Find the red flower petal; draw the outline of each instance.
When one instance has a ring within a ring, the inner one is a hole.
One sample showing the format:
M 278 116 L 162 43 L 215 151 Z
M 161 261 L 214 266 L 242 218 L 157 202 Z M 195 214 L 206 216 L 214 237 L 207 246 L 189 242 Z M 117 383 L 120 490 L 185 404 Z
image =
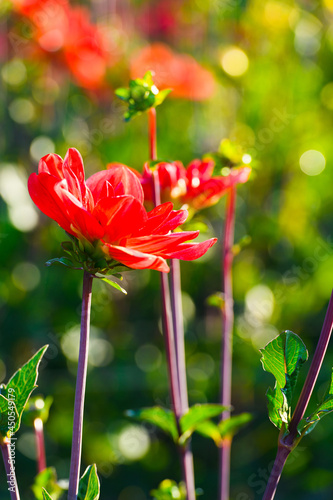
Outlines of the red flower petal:
M 130 195 L 137 199 L 141 203 L 143 203 L 144 195 L 139 179 L 129 168 L 121 164 L 110 164 L 109 169 L 104 171 L 98 172 L 87 179 L 86 183 L 90 190 L 96 203 L 98 202 L 101 197 L 104 183 L 107 181 L 112 185 L 116 195 Z
M 171 252 L 178 249 L 180 244 L 186 241 L 191 240 L 195 238 L 199 235 L 199 231 L 190 231 L 186 232 L 173 233 L 168 235 L 153 235 L 135 238 L 130 238 L 126 240 L 126 246 L 136 249 L 140 251 L 148 253 L 152 253 L 163 256 L 167 256 Z
M 43 213 L 57 222 L 64 230 L 77 237 L 81 235 L 87 240 L 92 241 L 99 239 L 103 236 L 104 231 L 96 219 L 88 212 L 83 207 L 77 199 L 70 193 L 66 190 L 65 180 L 60 181 L 53 176 L 46 173 L 42 173 L 38 175 L 32 173 L 28 180 L 28 187 L 29 193 L 33 201 Z
M 38 171 L 40 173 L 48 173 L 58 178 L 58 179 L 62 179 L 64 178 L 63 171 L 63 161 L 61 157 L 59 155 L 55 154 L 49 154 L 43 157 L 42 157 L 40 161 L 39 160 Z
M 215 244 L 218 238 L 213 238 L 203 242 L 197 243 L 185 243 L 180 245 L 178 250 L 174 251 L 169 254 L 164 257 L 166 258 L 175 258 L 188 261 L 194 260 L 199 258 L 207 252 L 207 250 Z
M 169 268 L 165 260 L 161 257 L 154 255 L 143 253 L 133 249 L 124 247 L 111 245 L 105 242 L 102 248 L 104 252 L 117 261 L 131 268 L 136 269 L 152 269 L 157 270 L 163 272 L 168 272 Z
M 118 242 L 121 239 L 129 236 L 144 224 L 147 219 L 147 214 L 142 204 L 132 196 L 117 196 L 119 197 L 108 198 L 104 198 L 100 200 L 93 211 L 93 215 L 98 219 L 105 230 L 104 239 L 110 243 Z
M 35 204 L 43 213 L 57 222 L 66 231 L 73 233 L 70 229 L 70 222 L 67 218 L 64 212 L 62 204 L 55 192 L 55 185 L 60 182 L 57 178 L 46 173 L 36 174 L 34 173 L 29 176 L 28 183 L 28 189 L 30 196 Z
M 189 188 L 184 200 L 190 203 L 193 208 L 198 209 L 210 206 L 218 202 L 221 197 L 233 186 L 239 183 L 245 183 L 248 179 L 252 169 L 249 167 L 233 168 L 228 176 L 221 176 L 213 177 L 210 179 L 201 183 L 197 188 Z
M 189 183 L 189 187 L 193 185 L 193 179 L 197 178 L 201 181 L 210 179 L 213 173 L 214 167 L 215 164 L 213 160 L 202 161 L 198 159 L 195 159 L 188 165 L 186 170 L 187 172 L 187 178 Z

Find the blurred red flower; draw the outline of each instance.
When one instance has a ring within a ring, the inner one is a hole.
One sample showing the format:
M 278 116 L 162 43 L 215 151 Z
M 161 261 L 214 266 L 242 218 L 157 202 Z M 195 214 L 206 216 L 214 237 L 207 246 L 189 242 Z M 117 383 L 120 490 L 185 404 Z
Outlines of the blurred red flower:
M 68 68 L 76 81 L 81 86 L 88 89 L 97 89 L 103 87 L 107 67 L 112 63 L 109 46 L 109 41 L 105 31 L 90 21 L 90 13 L 85 7 L 71 7 L 66 0 L 14 0 L 14 9 L 28 18 L 32 25 L 32 39 L 38 43 L 39 48 L 43 50 L 43 55 L 52 53 L 52 62 L 60 62 Z M 36 57 L 42 55 L 32 52 Z
M 55 220 L 63 229 L 83 242 L 89 242 L 93 248 L 93 256 L 99 257 L 103 256 L 134 269 L 152 268 L 166 273 L 170 270 L 165 259 L 174 258 L 185 260 L 193 260 L 199 258 L 216 242 L 216 238 L 199 243 L 187 242 L 198 237 L 199 231 L 179 232 L 169 234 L 169 232 L 185 222 L 188 213 L 184 210 L 174 211 L 172 203 L 164 203 L 147 214 L 143 205 L 144 195 L 138 176 L 125 166 L 117 163 L 108 165 L 108 170 L 98 172 L 85 181 L 84 167 L 80 153 L 75 149 L 69 149 L 63 161 L 60 156 L 53 154 L 47 155 L 40 160 L 37 174 L 31 174 L 28 181 L 28 187 L 31 198 L 43 213 Z
M 150 70 L 155 72 L 154 81 L 158 88 L 162 90 L 170 87 L 173 91 L 170 96 L 195 100 L 203 100 L 212 96 L 215 89 L 215 81 L 211 72 L 205 69 L 192 57 L 188 55 L 174 53 L 167 45 L 160 43 L 154 43 L 142 49 L 133 56 L 131 63 L 131 78 L 142 78 L 146 72 Z
M 221 197 L 234 185 L 240 183 L 245 183 L 248 179 L 251 171 L 251 167 L 240 167 L 230 169 L 230 174 L 223 176 L 213 176 L 214 166 L 214 160 L 207 160 L 203 161 L 195 159 L 185 168 L 181 162 L 177 161 L 172 163 L 162 162 L 154 166 L 154 170 L 157 171 L 160 185 L 162 201 L 174 201 L 179 207 L 187 205 L 193 209 L 198 210 L 212 205 L 218 202 Z M 146 163 L 141 179 L 146 201 L 152 201 L 152 171 Z

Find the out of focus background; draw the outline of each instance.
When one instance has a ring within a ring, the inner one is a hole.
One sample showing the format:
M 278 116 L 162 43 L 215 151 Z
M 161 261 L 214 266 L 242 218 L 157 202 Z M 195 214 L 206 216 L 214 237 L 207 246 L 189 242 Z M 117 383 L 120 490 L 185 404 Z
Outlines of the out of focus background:
M 313 355 L 333 283 L 333 170 L 333 0 L 153 0 L 92 0 L 87 2 L 60 0 L 2 0 L 0 4 L 0 120 L 0 381 L 4 381 L 43 344 L 50 344 L 40 373 L 38 394 L 54 397 L 45 431 L 47 462 L 55 467 L 60 479 L 68 476 L 80 314 L 81 273 L 59 267 L 45 268 L 45 261 L 61 255 L 60 243 L 66 239 L 65 232 L 39 212 L 29 199 L 26 184 L 29 174 L 36 171 L 39 157 L 54 152 L 64 156 L 68 147 L 77 147 L 83 155 L 87 176 L 116 160 L 140 171 L 148 155 L 146 115 L 140 115 L 127 124 L 123 122 L 124 105 L 115 98 L 114 90 L 153 68 L 158 87 L 175 89 L 158 109 L 158 156 L 162 159 L 179 160 L 185 163 L 219 149 L 220 141 L 226 138 L 243 151 L 243 161 L 253 166 L 250 182 L 238 188 L 236 242 L 249 235 L 251 239 L 237 256 L 234 265 L 234 286 L 236 314 L 233 391 L 234 413 L 251 412 L 254 420 L 235 437 L 232 455 L 231 500 L 255 500 L 261 498 L 275 455 L 278 433 L 267 417 L 265 393 L 274 378 L 261 369 L 259 349 L 286 328 L 300 335 Z M 180 480 L 177 453 L 169 439 L 154 429 L 128 420 L 124 411 L 145 406 L 169 405 L 159 299 L 159 275 L 154 270 L 126 273 L 127 298 L 100 281 L 93 284 L 92 333 L 84 432 L 83 467 L 96 461 L 101 480 L 102 500 L 149 500 L 151 490 L 166 478 Z M 207 303 L 207 297 L 221 289 L 220 257 L 224 211 L 224 199 L 217 205 L 198 214 L 198 223 L 206 222 L 209 236 L 219 236 L 219 243 L 198 262 L 182 264 L 183 290 L 190 403 L 219 401 L 220 312 Z M 327 417 L 300 445 L 286 465 L 277 498 L 311 500 L 333 497 L 333 417 Z M 193 442 L 197 486 L 203 489 L 203 500 L 217 499 L 217 450 L 213 442 L 195 434 Z M 36 471 L 33 430 L 24 424 L 18 434 L 16 468 L 23 500 L 34 498 L 29 489 Z M 317 403 L 325 392 L 333 363 L 333 347 L 329 350 L 310 405 Z M 5 499 L 7 486 L 1 469 L 0 494 Z M 300 388 L 307 371 L 306 364 L 300 374 Z

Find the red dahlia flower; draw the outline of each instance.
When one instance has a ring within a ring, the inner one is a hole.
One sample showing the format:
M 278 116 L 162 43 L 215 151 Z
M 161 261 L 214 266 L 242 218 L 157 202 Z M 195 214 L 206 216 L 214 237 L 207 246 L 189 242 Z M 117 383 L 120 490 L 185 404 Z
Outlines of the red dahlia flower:
M 31 198 L 43 213 L 55 220 L 66 231 L 77 238 L 87 247 L 91 257 L 97 260 L 103 257 L 110 263 L 120 263 L 128 267 L 136 269 L 151 268 L 167 273 L 169 269 L 165 259 L 174 258 L 185 260 L 193 260 L 199 258 L 216 242 L 216 238 L 199 243 L 187 242 L 198 237 L 199 231 L 168 233 L 186 221 L 187 214 L 185 210 L 174 211 L 172 203 L 165 203 L 147 213 L 143 205 L 144 194 L 138 176 L 124 165 L 114 163 L 108 166 L 108 170 L 98 172 L 85 181 L 84 167 L 80 153 L 75 149 L 69 149 L 63 161 L 60 156 L 53 154 L 47 155 L 40 160 L 37 174 L 31 174 L 28 181 L 28 187 Z
M 203 161 L 195 159 L 185 168 L 182 163 L 178 161 L 170 163 L 164 162 L 157 164 L 154 168 L 158 173 L 160 185 L 162 202 L 172 201 L 179 207 L 186 205 L 195 210 L 198 210 L 212 205 L 218 202 L 221 197 L 234 185 L 240 183 L 245 183 L 248 179 L 251 171 L 251 167 L 242 167 L 230 169 L 230 174 L 223 176 L 212 176 L 214 168 L 214 161 L 210 160 Z M 152 201 L 152 172 L 148 165 L 149 164 L 145 164 L 141 181 L 145 196 L 146 201 Z
M 215 88 L 215 81 L 212 74 L 201 66 L 193 57 L 185 54 L 178 54 L 172 51 L 167 45 L 160 43 L 154 43 L 144 48 L 134 55 L 131 62 L 131 79 L 142 78 L 146 72 L 151 70 L 155 73 L 154 78 L 156 86 L 160 89 L 172 89 L 171 97 L 185 98 L 197 101 L 205 100 L 213 95 Z
M 114 62 L 114 58 L 111 54 L 111 47 L 105 30 L 91 22 L 88 9 L 81 7 L 71 7 L 67 0 L 14 0 L 14 10 L 27 17 L 32 22 L 32 38 L 38 44 L 39 52 L 35 50 L 31 53 L 36 57 L 44 57 L 51 53 L 52 57 L 50 60 L 68 68 L 78 84 L 87 89 L 99 89 L 105 87 L 105 76 L 107 67 Z

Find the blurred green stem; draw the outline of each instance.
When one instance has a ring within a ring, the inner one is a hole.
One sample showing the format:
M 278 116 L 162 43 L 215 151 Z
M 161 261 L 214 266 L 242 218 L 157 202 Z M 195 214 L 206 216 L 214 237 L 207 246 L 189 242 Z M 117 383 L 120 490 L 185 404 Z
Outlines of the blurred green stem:
M 285 463 L 289 454 L 296 445 L 299 437 L 298 426 L 304 416 L 307 407 L 310 399 L 323 362 L 332 333 L 333 323 L 333 291 L 332 291 L 323 326 L 313 359 L 310 367 L 300 396 L 288 427 L 288 433 L 279 438 L 279 445 L 277 454 L 263 498 L 263 500 L 273 500 Z
M 233 303 L 232 271 L 235 215 L 236 187 L 232 187 L 228 192 L 226 206 L 226 219 L 224 232 L 223 255 L 222 253 L 224 305 L 222 313 L 222 326 L 223 330 L 222 345 L 221 380 L 221 404 L 229 408 L 231 404 L 232 370 L 232 355 L 233 333 L 234 316 Z M 229 500 L 230 466 L 231 440 L 228 438 L 223 440 L 220 452 L 220 500 Z M 227 420 L 230 416 L 230 410 L 226 410 L 222 415 L 221 421 Z
M 81 325 L 80 344 L 78 366 L 75 399 L 73 427 L 71 460 L 68 495 L 68 500 L 77 500 L 78 487 L 80 474 L 82 443 L 82 438 L 83 420 L 87 370 L 89 343 L 90 321 L 91 299 L 93 277 L 85 271 L 83 278 L 82 308 L 81 317 Z
M 15 470 L 15 466 L 12 460 L 11 447 L 11 440 L 6 438 L 1 445 L 1 450 L 6 473 L 6 477 L 8 485 L 8 489 L 10 493 L 11 500 L 20 500 L 20 496 L 17 483 Z

